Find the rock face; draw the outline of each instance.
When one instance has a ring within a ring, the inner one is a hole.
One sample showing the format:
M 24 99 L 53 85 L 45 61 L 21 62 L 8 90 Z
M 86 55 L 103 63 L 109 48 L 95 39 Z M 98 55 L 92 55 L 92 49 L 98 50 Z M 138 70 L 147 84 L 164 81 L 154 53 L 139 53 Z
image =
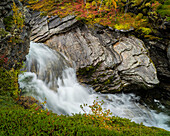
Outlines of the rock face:
M 167 55 L 169 63 L 170 64 L 170 44 L 167 49 Z M 170 65 L 169 65 L 169 66 L 170 66 Z
M 148 90 L 144 93 L 142 94 L 141 92 L 143 98 L 147 99 L 148 103 L 153 103 L 154 99 L 160 100 L 161 103 L 167 106 L 169 106 L 168 108 L 170 109 L 170 60 L 169 62 L 170 54 L 170 43 L 169 39 L 165 39 L 161 40 L 156 40 L 152 41 L 144 40 L 145 44 L 149 51 L 151 58 L 153 61 L 157 70 L 157 75 L 160 82 L 159 86 L 156 86 L 158 87 L 151 89 L 153 90 Z
M 61 33 L 66 32 L 76 26 L 77 25 L 73 25 L 78 23 L 78 22 L 75 18 L 75 16 L 68 16 L 62 19 L 57 16 L 51 17 L 53 18 L 49 18 L 46 16 L 40 16 L 40 13 L 38 12 L 34 12 L 32 16 L 33 19 L 31 20 L 30 25 L 33 27 L 31 36 L 31 40 L 37 42 L 43 42 L 50 38 L 52 36 L 56 34 L 60 34 Z
M 145 86 L 149 87 L 147 86 L 153 87 L 153 85 L 155 85 L 159 83 L 158 78 L 157 80 L 156 70 L 154 66 L 152 61 L 148 55 L 148 52 L 143 42 L 140 40 L 134 37 L 130 37 L 126 38 L 124 37 L 120 39 L 120 43 L 119 41 L 115 46 L 114 44 L 114 49 L 117 53 L 118 52 L 122 59 L 122 62 L 117 68 L 120 74 L 121 78 L 125 85 L 130 83 L 135 85 L 136 83 L 139 84 L 145 88 Z M 136 86 L 135 88 L 137 89 L 141 89 Z
M 13 68 L 16 69 L 21 63 L 21 62 L 25 60 L 25 56 L 28 54 L 30 41 L 29 36 L 30 38 L 30 27 L 29 25 L 30 15 L 24 7 L 22 7 L 22 5 L 19 0 L 15 0 L 15 4 L 19 7 L 19 9 L 23 11 L 26 19 L 25 20 L 25 26 L 21 29 L 23 30 L 16 29 L 11 22 L 12 22 L 12 18 L 13 14 L 12 8 L 13 0 L 1 0 L 0 3 L 0 66 L 4 65 L 3 66 L 4 68 L 9 69 Z M 12 43 L 11 40 L 14 40 Z M 15 37 L 16 35 L 17 37 L 17 38 Z
M 150 58 L 143 42 L 135 37 L 121 37 L 116 33 L 108 29 L 103 28 L 98 25 L 94 28 L 80 23 L 76 20 L 74 16 L 68 16 L 61 19 L 57 16 L 55 16 L 49 19 L 48 17 L 41 17 L 38 12 L 33 14 L 33 17 L 31 21 L 32 28 L 31 40 L 38 42 L 43 42 L 51 48 L 56 50 L 64 54 L 71 61 L 76 64 L 76 68 L 79 81 L 83 83 L 90 84 L 96 91 L 105 92 L 116 92 L 125 89 L 123 90 L 139 89 L 143 88 L 148 89 L 159 83 L 157 76 L 156 70 Z

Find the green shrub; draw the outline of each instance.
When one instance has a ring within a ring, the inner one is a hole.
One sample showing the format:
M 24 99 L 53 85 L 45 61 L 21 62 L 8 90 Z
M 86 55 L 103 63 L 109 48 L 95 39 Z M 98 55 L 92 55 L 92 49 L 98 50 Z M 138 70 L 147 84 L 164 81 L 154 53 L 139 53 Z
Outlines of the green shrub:
M 158 6 L 158 13 L 162 15 L 162 16 L 167 18 L 165 19 L 168 21 L 170 21 L 170 0 L 166 0 L 163 5 L 162 4 L 159 8 Z
M 82 135 L 86 136 L 90 135 L 91 136 L 95 135 L 96 136 L 107 135 L 122 136 L 127 135 L 132 136 L 137 135 L 144 136 L 148 135 L 149 136 L 154 136 L 156 135 L 161 136 L 169 135 L 170 132 L 166 131 L 162 129 L 152 127 L 148 127 L 132 122 L 128 119 L 125 119 L 117 117 L 107 117 L 102 112 L 99 117 L 96 111 L 100 111 L 100 104 L 95 102 L 91 107 L 96 114 L 73 114 L 72 116 L 62 115 L 58 115 L 42 109 L 40 108 L 34 107 L 30 109 L 25 109 L 17 104 L 11 97 L 4 96 L 0 96 L 0 109 L 1 107 L 0 114 L 0 135 L 5 136 L 14 135 L 12 136 L 19 135 L 41 135 L 45 136 L 54 135 L 71 135 L 73 136 L 78 135 L 82 136 Z M 7 106 L 1 106 L 5 104 Z
M 17 95 L 18 91 L 18 74 L 19 70 L 13 70 L 15 69 L 7 70 L 2 67 L 0 67 L 0 78 L 1 76 L 0 81 L 0 95 L 8 95 L 12 96 Z

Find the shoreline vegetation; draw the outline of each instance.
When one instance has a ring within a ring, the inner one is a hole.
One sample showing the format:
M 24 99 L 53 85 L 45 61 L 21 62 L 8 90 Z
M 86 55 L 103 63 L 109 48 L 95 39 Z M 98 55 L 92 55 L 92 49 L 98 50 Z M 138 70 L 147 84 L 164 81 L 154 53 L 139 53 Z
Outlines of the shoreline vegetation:
M 24 109 L 24 107 L 16 103 L 16 101 L 10 96 L 5 95 L 0 97 L 0 110 L 1 108 L 0 117 L 1 115 L 0 122 L 0 135 L 57 135 L 96 135 L 94 136 L 101 135 L 108 135 L 123 136 L 125 135 L 130 136 L 134 135 L 145 136 L 153 136 L 157 135 L 162 136 L 169 135 L 170 132 L 163 129 L 158 128 L 154 127 L 147 127 L 142 124 L 137 124 L 132 122 L 128 119 L 117 117 L 111 116 L 113 117 L 106 117 L 107 114 L 110 113 L 108 109 L 104 114 L 100 108 L 100 103 L 95 102 L 91 107 L 93 114 L 73 114 L 72 116 L 64 115 L 58 115 L 47 110 L 42 110 L 42 108 L 36 104 L 34 104 L 28 109 Z M 100 114 L 98 114 L 99 112 L 100 110 Z

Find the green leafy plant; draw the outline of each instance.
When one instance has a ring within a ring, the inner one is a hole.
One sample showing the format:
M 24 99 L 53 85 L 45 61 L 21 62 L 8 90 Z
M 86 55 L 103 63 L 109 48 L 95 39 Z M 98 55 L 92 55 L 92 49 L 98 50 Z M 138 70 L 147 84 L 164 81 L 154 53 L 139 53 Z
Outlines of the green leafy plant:
M 170 0 L 166 0 L 163 4 L 156 7 L 157 10 L 159 14 L 160 14 L 164 17 L 166 17 L 166 20 L 169 21 L 170 21 Z
M 149 28 L 141 27 L 138 29 L 141 30 L 143 34 L 146 34 L 147 35 L 151 33 L 153 31 Z
M 17 78 L 18 74 L 17 76 L 18 71 L 14 71 L 13 69 L 9 70 L 4 69 L 2 64 L 0 67 L 0 78 L 1 76 L 0 81 L 0 95 L 7 95 L 12 96 L 16 95 L 16 93 L 18 90 L 18 76 Z M 1 60 L 0 58 L 0 63 L 5 63 L 4 60 L 4 58 L 2 58 Z

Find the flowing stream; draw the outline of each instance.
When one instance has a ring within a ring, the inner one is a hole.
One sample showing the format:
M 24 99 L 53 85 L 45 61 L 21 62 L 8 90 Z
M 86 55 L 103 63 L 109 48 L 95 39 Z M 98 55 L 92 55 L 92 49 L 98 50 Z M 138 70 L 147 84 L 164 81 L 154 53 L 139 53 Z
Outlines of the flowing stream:
M 104 100 L 103 109 L 109 109 L 113 113 L 112 115 L 121 117 L 128 118 L 137 123 L 143 122 L 144 125 L 149 126 L 153 126 L 166 129 L 170 131 L 170 127 L 167 123 L 170 119 L 168 115 L 162 113 L 158 113 L 155 111 L 148 108 L 138 103 L 140 98 L 132 94 L 102 94 L 94 92 L 93 89 L 87 86 L 83 86 L 78 83 L 75 70 L 73 69 L 67 59 L 61 54 L 55 51 L 50 49 L 43 44 L 31 42 L 29 54 L 27 55 L 26 66 L 26 72 L 19 75 L 19 83 L 22 90 L 23 95 L 33 96 L 34 97 L 41 102 L 46 101 L 45 109 L 46 108 L 58 114 L 67 114 L 72 115 L 72 113 L 85 113 L 79 106 L 85 104 L 92 105 L 94 100 L 98 99 L 99 100 Z M 88 114 L 90 112 L 90 108 L 86 107 L 85 109 Z

